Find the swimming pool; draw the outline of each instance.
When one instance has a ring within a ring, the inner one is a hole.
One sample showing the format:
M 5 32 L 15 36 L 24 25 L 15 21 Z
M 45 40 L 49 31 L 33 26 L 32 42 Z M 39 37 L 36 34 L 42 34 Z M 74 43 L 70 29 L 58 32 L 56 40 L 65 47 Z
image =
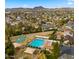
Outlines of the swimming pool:
M 27 45 L 29 46 L 35 47 L 39 48 L 44 45 L 44 39 L 40 38 L 37 38 L 35 39 L 31 42 Z

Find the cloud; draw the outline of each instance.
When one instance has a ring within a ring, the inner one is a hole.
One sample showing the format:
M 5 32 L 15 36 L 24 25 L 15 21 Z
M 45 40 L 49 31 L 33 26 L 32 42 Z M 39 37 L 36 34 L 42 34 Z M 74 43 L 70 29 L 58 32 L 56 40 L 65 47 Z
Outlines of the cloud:
M 74 4 L 74 0 L 68 0 L 68 4 L 67 2 L 68 5 L 73 5 Z
M 28 7 L 29 6 L 25 4 L 21 6 L 23 7 L 24 8 Z
M 75 1 L 73 0 L 68 0 L 73 2 Z
M 74 3 L 72 2 L 68 2 L 69 5 L 72 5 Z
M 70 1 L 75 1 L 73 0 L 67 0 Z

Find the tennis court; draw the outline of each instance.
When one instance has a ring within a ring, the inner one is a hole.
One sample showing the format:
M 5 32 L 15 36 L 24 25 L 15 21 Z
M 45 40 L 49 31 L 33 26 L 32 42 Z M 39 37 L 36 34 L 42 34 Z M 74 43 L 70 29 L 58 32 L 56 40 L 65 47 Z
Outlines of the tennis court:
M 24 41 L 25 41 L 26 37 L 25 35 L 21 35 L 16 41 L 16 43 L 20 43 Z

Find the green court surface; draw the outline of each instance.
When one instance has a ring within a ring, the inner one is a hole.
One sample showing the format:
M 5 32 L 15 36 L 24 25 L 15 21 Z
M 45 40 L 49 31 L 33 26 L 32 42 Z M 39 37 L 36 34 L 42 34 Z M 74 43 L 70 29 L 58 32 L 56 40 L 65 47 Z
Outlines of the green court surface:
M 20 35 L 20 36 L 16 41 L 16 43 L 20 43 L 24 41 L 25 41 L 26 37 L 25 35 Z

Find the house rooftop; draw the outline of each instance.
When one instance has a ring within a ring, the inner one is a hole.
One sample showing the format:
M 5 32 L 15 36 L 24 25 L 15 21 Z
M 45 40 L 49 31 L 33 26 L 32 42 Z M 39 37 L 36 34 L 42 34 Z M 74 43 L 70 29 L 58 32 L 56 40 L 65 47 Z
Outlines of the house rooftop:
M 27 47 L 25 51 L 24 52 L 29 54 L 33 54 L 36 49 L 34 48 Z
M 15 48 L 23 46 L 19 43 L 13 43 L 13 44 Z

